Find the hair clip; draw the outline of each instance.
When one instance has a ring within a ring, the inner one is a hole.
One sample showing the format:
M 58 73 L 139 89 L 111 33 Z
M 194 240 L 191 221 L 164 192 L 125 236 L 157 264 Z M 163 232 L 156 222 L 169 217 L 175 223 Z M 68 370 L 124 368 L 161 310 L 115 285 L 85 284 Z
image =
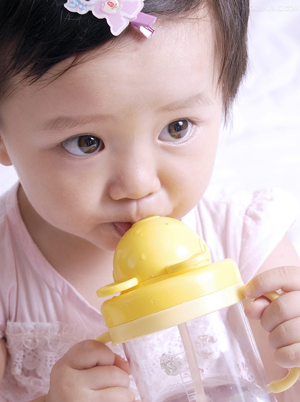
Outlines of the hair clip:
M 154 33 L 154 29 L 150 25 L 156 21 L 156 17 L 141 12 L 140 11 L 135 19 L 130 21 L 133 27 L 138 30 L 145 36 L 149 39 Z
M 150 15 L 142 13 L 141 11 L 144 5 L 144 0 L 112 0 L 108 1 L 98 0 L 68 0 L 64 5 L 64 7 L 71 12 L 76 12 L 80 14 L 85 14 L 89 11 L 92 11 L 92 14 L 99 19 L 106 19 L 113 35 L 118 36 L 131 22 L 135 29 L 138 29 L 142 34 L 148 38 L 152 36 L 155 30 L 150 25 L 155 22 L 156 18 Z

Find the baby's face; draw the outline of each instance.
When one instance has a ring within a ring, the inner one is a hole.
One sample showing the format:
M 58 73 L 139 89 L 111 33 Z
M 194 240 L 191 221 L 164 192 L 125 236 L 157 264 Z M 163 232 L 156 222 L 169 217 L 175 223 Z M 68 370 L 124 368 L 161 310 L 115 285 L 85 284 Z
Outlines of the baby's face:
M 35 214 L 41 225 L 48 225 L 83 238 L 105 249 L 113 250 L 126 226 L 119 223 L 133 222 L 152 215 L 159 215 L 180 218 L 193 208 L 206 189 L 212 172 L 218 140 L 218 135 L 222 112 L 221 95 L 217 89 L 218 73 L 215 68 L 214 41 L 211 24 L 207 17 L 203 20 L 177 23 L 159 22 L 155 23 L 155 35 L 150 39 L 124 37 L 115 45 L 104 52 L 100 49 L 95 56 L 72 68 L 51 82 L 51 74 L 66 65 L 58 65 L 35 84 L 25 87 L 11 97 L 2 107 L 3 129 L 2 137 L 8 156 L 2 147 L 0 155 L 2 162 L 6 162 L 8 157 L 18 172 L 23 189 L 32 207 L 31 213 Z M 24 214 L 29 207 L 24 204 L 20 206 Z

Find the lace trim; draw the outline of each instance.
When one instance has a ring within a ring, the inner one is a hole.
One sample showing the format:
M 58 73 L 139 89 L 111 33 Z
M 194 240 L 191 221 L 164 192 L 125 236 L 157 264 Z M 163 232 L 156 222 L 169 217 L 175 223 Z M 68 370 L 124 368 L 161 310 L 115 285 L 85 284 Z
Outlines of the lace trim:
M 38 397 L 47 393 L 49 388 L 49 378 L 51 370 L 55 362 L 63 356 L 69 349 L 73 345 L 81 340 L 92 339 L 97 335 L 89 330 L 80 328 L 59 322 L 51 323 L 30 323 L 8 322 L 6 332 L 8 355 L 8 361 L 1 386 L 0 399 L 1 402 L 28 402 Z

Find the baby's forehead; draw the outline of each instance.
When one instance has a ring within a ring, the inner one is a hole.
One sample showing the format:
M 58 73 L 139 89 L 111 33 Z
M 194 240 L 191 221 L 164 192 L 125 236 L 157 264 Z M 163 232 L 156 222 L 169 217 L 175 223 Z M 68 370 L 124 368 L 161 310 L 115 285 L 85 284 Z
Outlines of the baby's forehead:
M 214 74 L 215 64 L 214 34 L 212 24 L 208 18 L 182 19 L 176 24 L 163 19 L 157 21 L 155 34 L 151 39 L 145 40 L 133 30 L 129 30 L 126 34 L 113 41 L 77 56 L 71 57 L 55 65 L 33 84 L 28 81 L 21 81 L 21 77 L 15 77 L 15 87 L 21 90 L 15 94 L 22 99 L 31 99 L 36 98 L 36 107 L 43 102 L 51 108 L 50 99 L 54 103 L 57 98 L 63 99 L 67 102 L 80 103 L 78 98 L 79 94 L 84 95 L 89 104 L 97 103 L 102 114 L 109 114 L 112 106 L 120 105 L 118 110 L 121 114 L 125 109 L 120 98 L 127 97 L 128 111 L 130 108 L 129 95 L 135 92 L 135 98 L 139 97 L 142 103 L 145 97 L 149 96 L 162 106 L 172 103 L 176 99 L 187 99 L 193 95 L 203 92 L 204 103 L 209 103 L 209 99 L 214 97 L 212 88 L 216 88 L 218 74 Z M 91 87 L 96 85 L 104 100 L 95 99 Z M 65 98 L 65 91 L 73 95 Z M 214 81 L 213 85 L 208 88 L 208 84 Z M 148 104 L 150 110 L 154 102 Z
M 106 116 L 126 116 L 138 109 L 141 115 L 168 108 L 178 110 L 182 103 L 206 106 L 215 99 L 218 74 L 214 74 L 214 36 L 210 21 L 206 19 L 193 19 L 174 24 L 167 21 L 162 21 L 157 25 L 155 34 L 150 40 L 142 40 L 133 32 L 126 35 L 106 47 L 100 47 L 81 55 L 78 59 L 70 58 L 54 66 L 33 84 L 28 84 L 19 91 L 17 102 L 13 104 L 19 106 L 27 99 L 26 108 L 29 104 L 34 108 L 40 108 L 41 105 L 56 114 L 61 111 L 54 109 L 59 102 L 65 114 L 70 114 L 65 105 L 72 103 L 77 113 L 87 113 L 87 105 L 92 114 L 100 113 Z M 52 118 L 47 114 L 46 119 Z M 147 108 L 141 106 L 143 103 Z
M 197 15 L 193 15 L 180 18 L 176 22 L 166 18 L 158 18 L 155 24 L 155 33 L 153 37 L 149 39 L 145 39 L 135 29 L 128 29 L 124 34 L 105 44 L 97 47 L 89 51 L 70 57 L 55 65 L 41 78 L 40 83 L 50 81 L 54 78 L 70 72 L 76 67 L 81 66 L 83 70 L 86 63 L 94 60 L 98 60 L 102 63 L 104 68 L 109 69 L 114 67 L 119 60 L 133 61 L 141 67 L 140 73 L 142 74 L 144 69 L 145 63 L 152 59 L 159 59 L 161 54 L 161 60 L 170 63 L 178 63 L 178 60 L 190 57 L 194 54 L 196 64 L 201 52 L 205 51 L 207 63 L 215 60 L 215 36 L 213 23 L 207 12 L 203 11 Z M 106 74 L 108 70 L 104 70 L 102 74 Z M 89 79 L 86 75 L 84 79 Z
M 153 37 L 147 39 L 130 26 L 119 36 L 107 41 L 103 44 L 95 46 L 91 49 L 76 53 L 54 64 L 39 77 L 34 76 L 36 69 L 30 70 L 26 81 L 21 81 L 27 71 L 15 77 L 13 88 L 17 90 L 20 86 L 33 84 L 47 85 L 74 70 L 79 66 L 95 58 L 103 61 L 103 75 L 122 59 L 133 60 L 136 65 L 140 67 L 139 76 L 143 75 L 145 65 L 153 58 L 157 59 L 157 55 L 162 49 L 166 58 L 157 61 L 171 64 L 175 64 L 183 58 L 194 57 L 195 69 L 201 62 L 200 52 L 206 51 L 206 63 L 215 72 L 219 82 L 228 87 L 226 93 L 224 104 L 234 98 L 234 93 L 239 84 L 240 78 L 238 74 L 235 82 L 229 81 L 223 71 L 226 59 L 226 55 L 221 37 L 219 26 L 214 17 L 214 10 L 203 5 L 192 12 L 181 14 L 177 16 L 158 15 L 157 19 L 154 25 L 155 33 Z M 125 77 L 128 73 L 124 70 L 118 73 Z M 81 79 L 89 79 L 84 72 Z M 153 79 L 148 73 L 144 79 Z M 222 70 L 223 77 L 219 77 Z M 244 72 L 244 67 L 239 70 Z M 232 76 L 230 70 L 228 76 Z M 232 91 L 233 97 L 229 92 Z M 229 88 L 231 84 L 233 88 Z
M 214 25 L 209 13 L 204 9 L 197 14 L 193 14 L 171 20 L 165 17 L 157 18 L 155 25 L 155 33 L 152 38 L 147 40 L 138 33 L 132 28 L 128 29 L 123 35 L 114 39 L 114 40 L 96 48 L 91 51 L 79 56 L 78 61 L 83 62 L 92 58 L 106 58 L 108 62 L 115 63 L 118 58 L 134 59 L 142 65 L 145 61 L 157 56 L 158 52 L 168 56 L 169 63 L 176 63 L 178 60 L 186 57 L 192 53 L 197 58 L 203 49 L 206 53 L 209 62 L 211 54 L 215 55 L 216 50 L 215 46 L 216 40 Z M 140 59 L 135 58 L 135 54 L 139 54 Z
M 112 57 L 114 48 L 132 54 L 142 42 L 147 48 L 149 40 L 129 27 L 118 37 L 113 38 L 105 20 L 96 18 L 90 11 L 84 15 L 72 15 L 62 4 L 58 4 L 53 0 L 36 3 L 36 7 L 29 8 L 31 0 L 24 2 L 20 1 L 20 6 L 14 10 L 15 15 L 14 21 L 25 21 L 22 25 L 14 26 L 13 21 L 2 19 L 1 28 L 6 34 L 7 41 L 0 42 L 0 56 L 8 55 L 0 66 L 0 93 L 1 101 L 18 89 L 21 83 L 26 85 L 40 79 L 53 75 L 51 79 L 58 78 L 52 71 L 57 71 L 57 67 L 62 67 L 65 59 L 68 63 L 73 56 L 73 60 L 67 68 L 61 70 L 62 75 L 70 67 L 109 50 Z M 164 28 L 172 31 L 172 35 L 161 35 L 159 46 L 168 49 L 168 42 L 173 42 L 186 35 L 198 28 L 198 34 L 200 38 L 205 34 L 194 21 L 209 20 L 209 24 L 214 28 L 213 33 L 216 46 L 211 45 L 215 52 L 215 60 L 220 61 L 222 77 L 220 79 L 224 85 L 227 105 L 234 98 L 247 64 L 246 36 L 249 7 L 249 0 L 237 0 L 233 2 L 206 0 L 172 0 L 168 1 L 154 0 L 145 0 L 143 12 L 156 16 L 157 20 L 154 26 L 156 36 L 159 31 L 165 32 Z M 8 2 L 2 2 L 0 7 L 3 12 L 2 15 L 6 15 L 5 9 L 9 8 Z M 170 55 L 169 60 L 174 62 L 175 57 L 182 57 L 177 50 L 176 56 Z M 44 15 L 48 18 L 41 19 L 39 15 Z M 25 75 L 27 79 L 22 81 Z M 171 29 L 175 26 L 176 30 Z

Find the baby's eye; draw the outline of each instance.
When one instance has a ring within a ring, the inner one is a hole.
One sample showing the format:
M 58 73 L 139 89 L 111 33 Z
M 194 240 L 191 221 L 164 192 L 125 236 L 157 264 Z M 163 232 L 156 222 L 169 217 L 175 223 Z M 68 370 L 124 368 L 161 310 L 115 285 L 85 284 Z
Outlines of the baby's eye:
M 189 120 L 185 119 L 180 119 L 169 124 L 162 130 L 159 136 L 159 139 L 163 141 L 176 142 L 176 141 L 184 139 L 190 132 L 193 126 L 193 125 Z
M 70 153 L 77 156 L 84 156 L 88 155 L 93 154 L 104 149 L 104 144 L 102 140 L 92 135 L 82 135 L 73 137 L 66 140 L 61 143 L 64 149 Z

